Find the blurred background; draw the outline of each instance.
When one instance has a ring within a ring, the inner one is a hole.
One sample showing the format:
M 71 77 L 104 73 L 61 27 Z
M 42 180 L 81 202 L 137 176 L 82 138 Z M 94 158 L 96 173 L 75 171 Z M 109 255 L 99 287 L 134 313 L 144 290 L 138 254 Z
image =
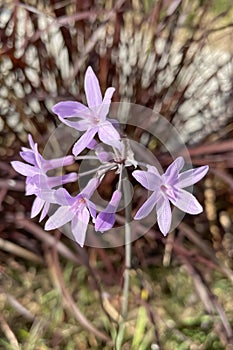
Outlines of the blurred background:
M 90 64 L 98 76 L 103 91 L 110 86 L 116 87 L 113 102 L 131 102 L 154 109 L 176 127 L 187 146 L 194 166 L 209 164 L 209 174 L 195 188 L 195 194 L 204 207 L 204 213 L 195 217 L 186 215 L 182 223 L 165 240 L 156 225 L 144 236 L 133 243 L 129 309 L 126 331 L 122 349 L 139 350 L 233 349 L 233 259 L 233 179 L 232 175 L 233 161 L 233 33 L 232 29 L 233 5 L 231 0 L 90 0 L 6 1 L 0 0 L 0 271 L 0 349 L 26 350 L 65 349 L 113 349 L 120 319 L 124 265 L 124 247 L 106 249 L 86 247 L 82 249 L 58 231 L 46 232 L 36 218 L 31 221 L 30 214 L 33 198 L 24 196 L 24 178 L 13 170 L 10 164 L 11 160 L 20 160 L 19 153 L 21 147 L 28 145 L 27 134 L 31 133 L 42 151 L 51 133 L 59 123 L 51 111 L 52 105 L 61 100 L 74 100 L 85 102 L 83 86 L 85 70 Z M 152 136 L 147 136 L 146 144 L 164 167 L 173 160 Z M 140 142 L 142 131 L 135 128 L 129 130 L 131 137 Z

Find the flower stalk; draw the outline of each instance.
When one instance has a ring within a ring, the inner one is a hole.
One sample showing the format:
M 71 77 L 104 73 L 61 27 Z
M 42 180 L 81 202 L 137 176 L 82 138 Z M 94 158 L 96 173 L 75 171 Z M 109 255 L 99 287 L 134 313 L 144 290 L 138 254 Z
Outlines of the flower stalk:
M 120 350 L 122 347 L 122 343 L 123 343 L 126 325 L 128 312 L 128 306 L 129 294 L 130 280 L 131 258 L 131 247 L 132 249 L 131 240 L 131 218 L 132 210 L 131 201 L 129 204 L 127 199 L 129 198 L 130 194 L 128 183 L 127 181 L 123 181 L 123 189 L 125 208 L 125 227 L 124 225 L 125 233 L 125 260 L 124 283 L 123 287 L 122 306 L 122 319 L 119 325 L 119 328 L 116 340 L 116 350 Z

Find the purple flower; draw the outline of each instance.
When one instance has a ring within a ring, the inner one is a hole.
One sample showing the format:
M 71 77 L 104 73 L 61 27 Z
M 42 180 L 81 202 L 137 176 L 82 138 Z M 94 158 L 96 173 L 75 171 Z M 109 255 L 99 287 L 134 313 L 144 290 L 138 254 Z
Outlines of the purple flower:
M 98 80 L 91 67 L 88 67 L 86 72 L 84 85 L 88 107 L 78 102 L 72 101 L 60 102 L 53 106 L 52 111 L 56 114 L 63 123 L 80 131 L 86 131 L 73 146 L 73 154 L 76 156 L 89 145 L 91 141 L 97 133 L 101 141 L 116 148 L 121 149 L 120 135 L 109 120 L 105 119 L 109 111 L 112 96 L 115 90 L 113 87 L 107 88 L 103 99 L 102 96 Z
M 99 213 L 96 219 L 95 226 L 95 230 L 103 232 L 108 230 L 112 228 L 115 222 L 115 214 L 117 210 L 119 203 L 121 199 L 121 193 L 119 190 L 115 190 L 113 194 L 111 199 L 107 206 L 103 211 Z
M 18 161 L 12 161 L 11 164 L 14 169 L 19 173 L 27 177 L 31 177 L 35 175 L 46 175 L 47 171 L 61 167 L 73 164 L 75 160 L 73 156 L 67 156 L 50 160 L 47 160 L 42 157 L 38 150 L 38 146 L 33 140 L 31 135 L 29 133 L 28 138 L 31 149 L 23 147 L 20 153 L 21 156 L 28 164 Z
M 96 214 L 96 210 L 95 206 L 89 199 L 92 195 L 98 186 L 99 182 L 98 178 L 92 178 L 88 183 L 84 189 L 77 195 L 73 197 L 63 188 L 54 191 L 54 196 L 56 203 L 60 205 L 56 212 L 49 218 L 45 225 L 45 230 L 49 230 L 61 227 L 62 226 L 71 221 L 71 229 L 75 239 L 80 245 L 82 248 L 85 241 L 86 233 L 90 217 L 95 221 Z
M 155 167 L 151 166 L 148 167 L 148 171 L 135 170 L 132 174 L 141 185 L 153 192 L 151 195 L 137 212 L 134 218 L 140 220 L 148 215 L 156 205 L 157 218 L 159 227 L 162 233 L 166 236 L 169 231 L 171 224 L 172 215 L 169 201 L 175 206 L 186 213 L 193 214 L 198 214 L 202 212 L 203 208 L 194 196 L 190 193 L 183 189 L 194 184 L 203 178 L 206 174 L 209 168 L 208 166 L 203 166 L 195 169 L 191 169 L 180 174 L 179 171 L 184 167 L 184 160 L 182 157 L 178 157 L 167 169 L 163 175 L 160 175 L 158 171 Z
M 76 181 L 78 177 L 76 173 L 72 173 L 60 176 L 47 176 L 47 171 L 68 165 L 73 164 L 74 162 L 74 157 L 70 156 L 49 160 L 44 159 L 41 155 L 38 150 L 38 146 L 33 140 L 31 135 L 29 133 L 28 137 L 29 143 L 31 148 L 22 147 L 22 151 L 20 153 L 21 157 L 30 164 L 28 164 L 18 161 L 12 161 L 11 164 L 14 169 L 19 173 L 26 177 L 26 195 L 31 195 L 33 194 L 37 196 L 32 205 L 31 218 L 35 217 L 37 215 L 42 211 L 40 221 L 45 217 L 49 209 L 49 205 L 53 201 L 45 201 L 42 197 L 42 193 L 50 191 L 53 188 L 67 183 Z
M 51 203 L 56 203 L 54 196 L 54 192 L 53 188 L 58 186 L 62 184 L 73 182 L 77 180 L 77 173 L 72 173 L 61 176 L 49 177 L 45 175 L 36 175 L 32 177 L 26 177 L 26 195 L 37 195 L 33 203 L 31 211 L 31 218 L 33 218 L 41 212 L 41 215 L 39 221 L 43 220 L 47 214 Z

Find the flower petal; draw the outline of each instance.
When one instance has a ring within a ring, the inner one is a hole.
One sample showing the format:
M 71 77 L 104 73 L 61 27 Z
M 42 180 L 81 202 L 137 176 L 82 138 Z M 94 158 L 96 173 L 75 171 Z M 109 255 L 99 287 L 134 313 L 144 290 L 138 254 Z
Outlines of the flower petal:
M 40 169 L 42 169 L 42 161 L 43 159 L 38 150 L 38 145 L 36 142 L 34 149 L 34 153 L 37 167 Z
M 39 221 L 40 222 L 44 219 L 48 212 L 50 205 L 51 204 L 47 202 L 46 201 L 42 211 Z
M 42 199 L 38 197 L 36 197 L 33 203 L 31 211 L 31 218 L 33 218 L 38 215 L 42 208 L 45 203 L 46 202 Z
M 98 131 L 98 135 L 100 139 L 102 142 L 118 149 L 121 150 L 122 146 L 120 140 L 120 135 L 110 122 L 106 121 L 102 124 L 100 124 Z
M 90 124 L 89 119 L 91 119 L 91 117 L 89 109 L 84 105 L 78 102 L 72 101 L 66 101 L 64 102 L 60 102 L 54 106 L 53 106 L 52 110 L 54 113 L 58 115 L 60 121 L 65 124 L 77 130 L 82 131 L 86 130 L 89 128 Z M 76 121 L 78 120 L 75 119 L 80 118 L 81 120 Z M 71 118 L 72 119 L 67 119 L 67 118 Z
M 185 162 L 184 161 L 183 157 L 179 157 L 173 161 L 167 169 L 163 177 L 165 179 L 165 183 L 171 185 L 177 184 L 176 183 L 178 179 L 178 176 L 179 172 L 183 167 Z
M 159 191 L 157 192 L 153 192 L 151 196 L 146 200 L 140 209 L 139 209 L 134 218 L 135 220 L 139 220 L 144 218 L 148 215 L 149 215 L 158 201 L 160 197 L 160 193 Z
M 91 150 L 95 150 L 95 149 L 98 144 L 96 140 L 94 139 L 92 140 L 91 140 L 87 147 L 87 148 Z
M 60 102 L 53 106 L 52 109 L 53 113 L 57 114 L 59 117 L 66 118 L 71 117 L 75 117 L 79 114 L 87 110 L 87 107 L 81 103 L 74 101 L 63 101 L 65 102 Z
M 23 160 L 35 166 L 36 165 L 36 161 L 35 156 L 33 151 L 29 149 L 22 147 L 23 151 L 20 152 L 20 156 L 24 159 Z
M 89 145 L 91 140 L 92 140 L 96 133 L 97 133 L 98 129 L 97 127 L 93 127 L 89 129 L 78 139 L 78 140 L 74 145 L 72 151 L 73 155 L 76 156 L 84 150 Z
M 85 199 L 86 205 L 91 215 L 93 223 L 94 221 L 95 223 L 96 215 L 96 207 L 94 203 L 87 199 Z
M 113 194 L 111 199 L 106 208 L 101 212 L 99 214 L 96 219 L 95 226 L 95 230 L 98 231 L 103 232 L 108 230 L 112 228 L 115 222 L 115 214 L 117 210 L 122 195 L 120 191 L 116 190 Z
M 178 180 L 178 185 L 180 188 L 184 188 L 192 185 L 199 181 L 205 176 L 209 169 L 209 166 L 202 166 L 195 169 L 191 169 L 180 174 Z
M 135 172 L 134 170 L 132 174 L 134 177 L 142 186 L 151 191 L 159 190 L 160 187 L 162 183 L 161 179 L 162 178 L 157 175 L 153 173 L 146 171 L 136 170 Z
M 66 125 L 79 131 L 86 131 L 92 124 L 92 117 L 90 115 L 89 110 L 88 113 L 86 113 L 82 115 L 85 119 L 86 120 L 75 121 L 71 121 L 73 120 L 59 118 L 62 123 Z
M 57 204 L 59 204 L 63 206 L 70 206 L 76 201 L 77 197 L 73 197 L 69 194 L 67 190 L 63 188 L 60 188 L 56 190 L 55 189 L 54 196 Z
M 95 230 L 97 231 L 104 232 L 112 228 L 115 222 L 115 213 L 110 213 L 103 211 L 104 212 L 100 212 L 96 219 L 95 224 Z
M 106 119 L 106 117 L 109 112 L 111 101 L 112 96 L 115 91 L 115 88 L 111 87 L 106 90 L 103 101 L 99 109 L 98 110 L 98 116 L 101 121 L 105 121 Z
M 50 230 L 61 227 L 65 224 L 72 220 L 75 214 L 71 211 L 69 206 L 62 206 L 57 209 L 57 210 L 48 220 L 45 225 L 45 230 Z
M 169 201 L 165 196 L 161 196 L 156 206 L 156 208 L 158 224 L 160 231 L 164 234 L 162 235 L 166 236 L 170 229 L 172 216 L 171 211 L 171 209 Z
M 34 176 L 32 177 L 26 177 L 25 196 L 26 194 L 26 196 L 30 195 L 35 194 L 37 195 L 38 187 L 34 180 Z M 39 175 L 34 175 L 37 176 Z
M 99 184 L 99 180 L 96 176 L 95 178 L 91 179 L 84 188 L 81 192 L 81 193 L 83 197 L 88 199 L 92 196 L 94 192 L 97 188 Z
M 31 135 L 32 134 L 28 134 L 28 139 L 31 149 L 34 150 L 34 148 L 35 144 Z
M 90 215 L 88 210 L 84 207 L 81 211 L 78 212 L 76 216 L 74 216 L 74 217 L 71 224 L 72 233 L 73 233 L 75 239 L 80 246 L 83 247 L 84 245 L 86 234 L 86 233 L 88 226 Z
M 161 175 L 156 167 L 151 165 L 147 165 L 147 168 L 148 172 L 155 174 L 158 176 L 162 176 Z
M 89 66 L 87 69 L 85 76 L 84 85 L 84 87 L 86 95 L 87 103 L 89 107 L 89 108 L 101 105 L 102 101 L 102 96 L 100 88 L 99 82 L 92 68 Z
M 203 210 L 202 206 L 200 204 L 194 196 L 190 193 L 185 190 L 181 189 L 179 189 L 177 198 L 174 200 L 170 199 L 171 202 L 179 209 L 187 213 L 195 215 L 201 213 Z
M 11 164 L 14 169 L 15 170 L 19 173 L 23 175 L 28 177 L 30 176 L 34 176 L 36 174 L 40 173 L 40 169 L 37 168 L 19 161 L 12 161 Z

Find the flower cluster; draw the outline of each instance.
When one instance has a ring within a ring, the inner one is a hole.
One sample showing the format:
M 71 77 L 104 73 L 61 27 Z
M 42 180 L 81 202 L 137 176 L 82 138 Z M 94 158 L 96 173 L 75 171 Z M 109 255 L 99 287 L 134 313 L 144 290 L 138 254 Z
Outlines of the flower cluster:
M 128 139 L 121 137 L 117 121 L 107 118 L 109 111 L 112 97 L 115 90 L 113 87 L 108 88 L 102 98 L 99 82 L 90 66 L 85 73 L 85 90 L 88 107 L 78 102 L 70 101 L 59 102 L 52 109 L 62 123 L 83 133 L 74 145 L 72 151 L 73 155 L 61 158 L 48 160 L 44 159 L 38 150 L 38 146 L 29 134 L 28 139 L 31 148 L 23 147 L 20 155 L 26 163 L 13 160 L 12 165 L 15 170 L 26 177 L 26 195 L 36 195 L 30 217 L 34 217 L 41 212 L 40 220 L 43 220 L 48 213 L 50 204 L 55 204 L 59 207 L 49 218 L 45 224 L 45 229 L 49 230 L 61 227 L 70 222 L 72 234 L 80 246 L 84 245 L 88 225 L 91 220 L 96 231 L 104 232 L 111 229 L 115 225 L 116 215 L 122 196 L 122 182 L 123 172 L 126 167 L 132 167 L 132 176 L 146 189 L 153 192 L 136 213 L 133 219 L 138 220 L 145 218 L 156 207 L 158 225 L 163 235 L 167 235 L 171 227 L 172 214 L 170 204 L 189 214 L 198 214 L 202 212 L 202 207 L 195 197 L 183 188 L 191 186 L 203 178 L 208 170 L 208 166 L 202 166 L 196 169 L 191 169 L 180 173 L 184 165 L 184 159 L 180 156 L 168 167 L 164 174 L 160 174 L 156 167 L 148 164 L 141 165 L 135 158 Z M 70 182 L 76 182 L 79 176 L 85 175 L 85 173 L 78 175 L 74 172 L 63 175 L 50 176 L 47 172 L 72 164 L 77 160 L 85 158 L 79 154 L 87 148 L 92 149 L 94 153 L 93 157 L 101 164 L 94 171 L 85 172 L 94 174 L 83 189 L 75 196 L 71 196 L 67 190 L 61 186 Z M 99 210 L 91 199 L 104 177 L 110 171 L 114 171 L 119 177 L 118 185 L 106 207 Z M 98 139 L 108 147 L 108 151 L 98 143 Z M 140 165 L 145 170 L 139 170 Z

